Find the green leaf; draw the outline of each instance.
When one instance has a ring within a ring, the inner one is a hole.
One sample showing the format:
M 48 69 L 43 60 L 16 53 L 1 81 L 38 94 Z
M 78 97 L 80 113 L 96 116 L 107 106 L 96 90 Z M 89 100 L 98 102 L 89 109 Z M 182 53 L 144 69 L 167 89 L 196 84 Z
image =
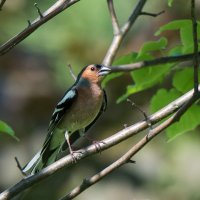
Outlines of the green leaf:
M 193 51 L 194 46 L 193 43 L 193 38 L 192 27 L 192 23 L 189 19 L 188 22 L 185 26 L 180 29 L 180 33 L 181 41 L 183 45 L 183 48 L 182 53 L 184 54 L 188 53 L 192 53 Z
M 115 61 L 114 61 L 113 65 L 117 65 L 128 64 L 132 63 L 136 61 L 136 58 L 138 54 L 139 53 L 133 52 L 131 53 L 130 53 L 121 57 Z
M 127 64 L 134 63 L 136 59 L 137 55 L 138 54 L 134 52 L 132 53 L 131 53 L 121 57 L 112 64 L 114 65 L 118 65 Z M 116 72 L 118 73 L 111 73 L 110 75 L 106 76 L 102 83 L 102 87 L 104 88 L 108 82 L 118 77 L 123 75 L 125 73 L 121 72 Z
M 149 88 L 161 82 L 165 76 L 169 73 L 170 70 L 173 65 L 171 64 L 166 64 L 164 65 L 160 65 L 152 67 L 144 68 L 141 69 L 133 72 L 131 73 L 132 77 L 135 82 L 135 84 L 133 85 L 129 85 L 126 90 L 126 93 L 120 97 L 119 98 L 117 101 L 117 103 L 119 103 L 123 101 L 129 96 L 135 93 Z
M 196 105 L 193 105 L 192 107 L 188 109 L 184 115 L 182 116 L 180 120 L 168 128 L 166 131 L 168 139 L 168 141 L 171 141 L 175 139 L 176 137 L 181 135 L 187 132 L 194 130 L 200 123 L 200 106 Z
M 200 106 L 196 105 L 194 105 L 190 108 L 189 108 L 187 112 L 183 115 L 179 121 L 168 128 L 167 127 L 166 132 L 168 139 L 168 141 L 172 141 L 174 139 L 178 136 L 182 134 L 195 129 L 200 123 Z M 150 106 L 151 112 L 155 112 L 159 110 L 176 99 L 181 95 L 181 93 L 175 89 L 170 89 L 172 90 L 168 91 L 165 89 L 160 89 L 154 96 L 151 100 Z
M 170 89 L 172 90 L 168 91 L 165 89 L 159 89 L 156 94 L 155 94 L 151 100 L 150 105 L 150 109 L 152 113 L 153 111 L 153 113 L 159 110 L 176 99 L 182 94 L 180 93 L 176 90 L 174 89 Z
M 182 53 L 185 54 L 189 53 L 193 53 L 194 49 L 193 34 L 192 21 L 190 20 L 188 20 L 188 22 L 185 26 L 180 29 L 180 34 L 182 43 L 184 47 L 183 48 Z M 200 38 L 200 24 L 198 21 L 197 23 L 197 34 L 199 40 Z M 198 46 L 198 50 L 200 50 L 200 46 Z
M 173 0 L 168 0 L 168 6 L 171 7 L 172 7 Z
M 193 68 L 185 68 L 187 69 L 180 70 L 176 72 L 173 78 L 173 86 L 179 91 L 183 93 L 187 92 L 188 91 L 193 88 L 194 84 L 194 80 L 193 82 L 194 77 L 193 72 Z M 200 79 L 200 71 L 198 75 L 199 77 Z
M 142 57 L 144 55 L 149 53 L 153 51 L 159 51 L 165 49 L 167 44 L 167 39 L 164 37 L 161 38 L 157 41 L 151 41 L 144 43 L 144 44 L 140 51 L 139 51 L 137 59 Z
M 4 133 L 9 135 L 18 141 L 20 140 L 15 136 L 15 133 L 13 129 L 8 125 L 4 122 L 0 120 L 0 132 Z
M 180 29 L 191 25 L 191 20 L 175 20 L 173 21 L 168 23 L 160 27 L 159 30 L 154 34 L 157 36 L 161 34 L 162 32 L 170 30 L 178 30 Z
M 127 86 L 126 93 L 120 97 L 118 98 L 117 103 L 119 103 L 124 100 L 129 96 L 135 93 L 149 88 L 152 87 L 163 80 L 164 76 L 170 71 L 170 68 L 174 65 L 172 64 L 164 64 L 162 65 L 154 66 L 146 68 L 142 68 L 135 71 L 131 72 L 131 77 L 135 83 L 136 84 Z M 151 60 L 155 58 L 150 54 L 153 51 L 158 51 L 162 50 L 166 47 L 167 43 L 167 42 L 166 38 L 162 37 L 160 40 L 156 41 L 152 41 L 145 43 L 139 52 L 138 56 L 136 57 L 136 61 L 147 60 Z
M 175 20 L 161 27 L 160 28 L 155 34 L 155 35 L 159 35 L 164 31 L 175 30 L 179 30 L 180 35 L 180 39 L 182 46 L 182 51 L 180 51 L 184 54 L 188 53 L 192 53 L 193 51 L 193 38 L 192 25 L 192 21 L 190 20 Z M 200 35 L 200 23 L 198 22 L 197 30 L 198 34 L 198 39 L 200 38 L 199 33 Z
M 182 53 L 182 46 L 178 45 L 180 46 L 176 46 L 169 51 L 168 54 L 170 56 L 175 56 L 183 54 Z

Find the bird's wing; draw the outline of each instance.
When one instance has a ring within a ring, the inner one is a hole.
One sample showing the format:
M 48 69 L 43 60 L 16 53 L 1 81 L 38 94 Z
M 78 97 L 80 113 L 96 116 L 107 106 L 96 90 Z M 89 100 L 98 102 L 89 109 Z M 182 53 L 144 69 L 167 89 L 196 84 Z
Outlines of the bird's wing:
M 104 96 L 102 104 L 99 112 L 95 119 L 85 128 L 84 133 L 88 131 L 89 128 L 90 130 L 90 128 L 97 120 L 104 111 L 105 113 L 105 111 L 107 107 L 107 98 L 106 93 L 103 89 Z M 83 133 L 83 128 L 82 130 L 78 130 L 74 132 L 74 133 L 69 136 L 70 145 L 71 144 L 72 144 L 80 138 Z M 67 142 L 65 142 L 62 147 L 62 151 L 65 151 L 68 147 Z
M 60 121 L 64 115 L 67 110 L 71 107 L 74 101 L 77 97 L 77 91 L 74 87 L 74 89 L 71 89 L 67 91 L 61 100 L 57 105 L 53 113 L 51 120 L 49 124 L 48 133 L 51 133 Z
M 56 135 L 53 134 L 54 130 L 67 111 L 72 105 L 76 98 L 77 98 L 78 94 L 77 90 L 73 87 L 67 91 L 61 100 L 57 105 L 53 113 L 50 123 L 49 122 L 48 134 L 45 141 L 42 149 L 43 159 L 46 158 L 48 158 L 48 155 L 50 151 L 55 151 L 55 149 L 51 147 L 50 144 L 52 140 L 56 139 Z
M 37 153 L 34 157 L 23 169 L 23 171 L 27 173 L 28 172 L 35 173 L 35 172 L 40 170 L 46 165 L 49 160 L 49 157 L 52 157 L 53 162 L 57 156 L 55 154 L 53 158 L 52 155 L 54 154 L 58 151 L 57 147 L 52 147 L 51 145 L 51 141 L 55 139 L 55 141 L 57 136 L 52 133 L 64 115 L 67 111 L 72 105 L 74 101 L 77 97 L 77 90 L 73 87 L 67 91 L 61 100 L 57 105 L 53 113 L 49 126 L 48 130 L 48 134 L 44 143 L 42 150 Z

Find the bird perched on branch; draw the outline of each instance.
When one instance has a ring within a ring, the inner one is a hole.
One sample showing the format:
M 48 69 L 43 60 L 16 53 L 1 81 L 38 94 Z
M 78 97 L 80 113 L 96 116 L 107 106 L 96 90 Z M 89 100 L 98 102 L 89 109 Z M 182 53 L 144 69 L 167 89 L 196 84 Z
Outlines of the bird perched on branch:
M 106 109 L 106 95 L 105 91 L 101 87 L 102 77 L 106 75 L 110 72 L 110 68 L 100 65 L 96 64 L 92 64 L 85 67 L 79 74 L 76 81 L 72 87 L 67 90 L 65 94 L 61 100 L 57 105 L 54 111 L 49 125 L 48 132 L 47 136 L 42 148 L 22 170 L 23 174 L 35 174 L 43 168 L 49 165 L 55 161 L 59 153 L 62 149 L 66 141 L 68 146 L 69 151 L 73 156 L 73 151 L 71 145 L 82 135 L 86 132 Z

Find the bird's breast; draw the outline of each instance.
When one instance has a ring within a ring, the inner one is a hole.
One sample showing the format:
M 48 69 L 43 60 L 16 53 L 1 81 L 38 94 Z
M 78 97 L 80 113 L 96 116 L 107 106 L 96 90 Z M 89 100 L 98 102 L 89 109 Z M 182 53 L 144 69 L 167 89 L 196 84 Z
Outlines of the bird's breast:
M 67 112 L 64 118 L 61 123 L 62 128 L 66 129 L 69 131 L 73 132 L 77 130 L 82 129 L 86 127 L 95 119 L 99 112 L 100 111 L 103 99 L 103 91 L 99 88 L 94 86 L 94 87 L 89 89 L 87 88 L 79 88 L 78 91 L 78 96 L 74 103 L 69 111 L 65 111 Z

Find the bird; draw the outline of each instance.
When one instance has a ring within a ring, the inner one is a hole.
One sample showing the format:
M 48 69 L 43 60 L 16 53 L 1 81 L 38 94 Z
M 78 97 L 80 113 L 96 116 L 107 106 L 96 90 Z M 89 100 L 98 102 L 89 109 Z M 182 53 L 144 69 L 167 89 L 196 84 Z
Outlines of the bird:
M 100 116 L 106 109 L 107 105 L 107 99 L 105 91 L 101 86 L 102 81 L 104 76 L 111 72 L 111 68 L 100 64 L 90 64 L 83 68 L 80 73 L 79 73 L 75 82 L 65 93 L 61 100 L 58 103 L 52 115 L 49 125 L 46 138 L 44 142 L 43 146 L 39 152 L 22 168 L 22 173 L 25 175 L 32 175 L 42 170 L 42 169 L 56 161 L 58 158 L 59 153 L 66 149 L 66 146 L 72 156 L 73 152 L 71 145 L 81 137 L 84 136 L 87 131 L 96 121 Z

